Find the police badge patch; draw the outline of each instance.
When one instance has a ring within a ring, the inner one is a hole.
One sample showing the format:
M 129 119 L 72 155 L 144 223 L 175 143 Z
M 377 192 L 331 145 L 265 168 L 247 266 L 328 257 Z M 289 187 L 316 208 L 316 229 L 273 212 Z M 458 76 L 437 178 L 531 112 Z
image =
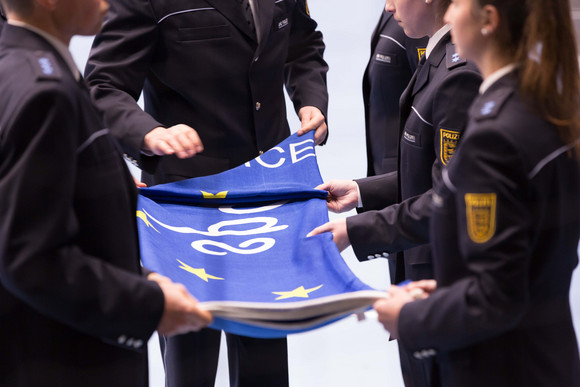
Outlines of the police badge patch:
M 426 52 L 426 48 L 417 48 L 418 57 L 419 61 L 420 61 L 425 54 Z
M 304 1 L 306 2 L 304 2 L 307 15 L 310 16 L 310 13 L 308 5 L 307 0 Z
M 456 131 L 448 130 L 441 128 L 440 131 L 440 156 L 441 162 L 446 166 L 453 155 L 457 147 L 460 136 L 460 132 Z
M 496 215 L 497 195 L 494 193 L 472 194 L 465 194 L 467 228 L 469 237 L 475 243 L 481 244 L 490 240 L 494 236 L 496 225 Z

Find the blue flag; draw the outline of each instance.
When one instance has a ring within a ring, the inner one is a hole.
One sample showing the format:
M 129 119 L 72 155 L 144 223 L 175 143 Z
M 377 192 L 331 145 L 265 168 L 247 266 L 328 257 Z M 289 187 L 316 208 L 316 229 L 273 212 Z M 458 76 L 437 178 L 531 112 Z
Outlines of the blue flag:
M 141 189 L 137 213 L 143 265 L 184 285 L 204 305 L 215 305 L 213 328 L 254 337 L 279 337 L 324 325 L 348 315 L 361 306 L 324 311 L 325 300 L 338 300 L 346 293 L 372 290 L 352 273 L 341 256 L 329 233 L 307 238 L 307 233 L 329 220 L 324 192 L 313 188 L 323 183 L 317 165 L 313 137 L 312 133 L 300 137 L 293 135 L 264 154 L 245 164 L 219 174 Z M 362 303 L 365 309 L 378 294 Z M 232 307 L 222 315 L 218 308 Z

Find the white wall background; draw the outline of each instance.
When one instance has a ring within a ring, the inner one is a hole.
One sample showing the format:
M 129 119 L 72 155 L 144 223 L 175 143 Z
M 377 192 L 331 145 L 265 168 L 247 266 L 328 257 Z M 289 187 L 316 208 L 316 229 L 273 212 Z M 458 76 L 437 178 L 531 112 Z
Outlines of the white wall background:
M 370 37 L 384 5 L 384 0 L 366 0 L 362 2 L 319 0 L 309 0 L 310 13 L 318 22 L 327 46 L 325 57 L 330 66 L 328 81 L 330 97 L 329 118 L 330 137 L 327 146 L 317 148 L 319 165 L 324 180 L 335 179 L 351 179 L 364 176 L 366 172 L 366 162 L 361 79 L 369 56 Z M 352 386 L 373 387 L 378 386 L 401 387 L 403 384 L 399 368 L 396 341 L 389 342 L 387 334 L 376 320 L 376 314 L 369 312 L 365 321 L 359 322 L 353 316 L 327 327 L 311 332 L 289 336 L 290 385 L 296 387 L 333 387 Z M 388 268 L 385 260 L 358 263 L 350 248 L 342 254 L 352 270 L 364 281 L 373 287 L 385 289 L 388 285 Z M 164 387 L 164 375 L 156 336 L 150 342 L 151 387 Z M 71 51 L 82 71 L 93 39 L 76 37 L 71 44 Z M 580 269 L 575 271 L 571 294 L 572 305 L 577 332 L 580 332 Z M 222 351 L 216 387 L 228 387 L 227 362 Z M 288 113 L 293 131 L 299 129 L 299 122 L 290 106 Z

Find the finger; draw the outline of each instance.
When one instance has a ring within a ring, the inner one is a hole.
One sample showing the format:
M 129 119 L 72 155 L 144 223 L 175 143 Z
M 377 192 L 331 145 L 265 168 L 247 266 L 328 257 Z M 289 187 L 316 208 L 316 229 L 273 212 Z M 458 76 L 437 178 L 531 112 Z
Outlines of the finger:
M 324 116 L 321 115 L 323 114 L 313 115 L 315 114 L 310 114 L 308 120 L 302 120 L 302 127 L 300 131 L 304 133 L 308 132 L 312 130 L 317 130 L 321 128 L 325 131 L 326 130 L 324 120 Z M 316 138 L 316 133 L 315 136 Z
M 409 295 L 414 299 L 423 299 L 428 297 L 428 295 L 423 289 L 419 288 L 414 288 L 409 291 Z
M 199 137 L 196 132 L 191 127 L 183 126 L 178 128 L 179 130 L 174 131 L 173 141 L 177 141 L 175 142 L 179 145 L 174 146 L 178 157 L 182 159 L 191 157 L 204 150 Z
M 300 115 L 301 127 L 298 131 L 298 135 L 300 136 L 315 128 L 314 127 L 312 121 L 312 111 L 309 109 L 305 109 L 300 112 L 304 112 Z
M 187 135 L 189 143 L 191 144 L 191 148 L 195 150 L 196 153 L 201 153 L 204 149 L 203 144 L 199 136 L 195 130 L 191 129 L 192 130 L 187 131 L 186 135 Z
M 388 301 L 388 298 L 384 298 L 386 299 L 380 299 L 374 302 L 373 305 L 373 309 L 378 310 L 382 308 Z
M 179 283 L 174 283 L 174 285 L 177 291 L 181 294 L 189 299 L 193 299 L 191 295 L 183 284 Z
M 326 137 L 327 133 L 327 126 L 324 122 L 316 129 L 315 136 L 315 145 L 319 145 L 323 142 Z
M 421 289 L 427 291 L 433 291 L 436 287 L 436 281 L 431 279 L 429 280 L 421 280 L 412 282 L 408 285 L 408 289 Z
M 391 285 L 388 290 L 389 295 L 392 297 L 394 297 L 402 293 L 406 292 L 406 290 L 399 286 L 395 285 Z
M 437 287 L 437 283 L 435 280 L 431 279 L 429 280 L 423 280 L 419 281 L 419 286 L 424 290 L 428 292 L 433 292 Z
M 212 314 L 208 311 L 199 310 L 198 308 L 198 315 L 201 320 L 202 324 L 202 325 L 200 328 L 208 325 L 212 323 L 213 322 L 213 318 Z
M 148 186 L 144 183 L 140 181 L 133 176 L 133 179 L 135 183 L 136 187 L 140 188 L 144 188 Z
M 329 182 L 325 182 L 315 187 L 316 190 L 319 190 L 330 191 L 331 187 L 331 183 Z
M 147 276 L 147 279 L 154 281 L 158 283 L 162 283 L 167 284 L 172 283 L 171 279 L 170 279 L 167 277 L 155 272 L 151 273 Z
M 178 157 L 183 158 L 182 156 L 187 153 L 187 151 L 184 147 L 179 137 L 181 135 L 173 133 L 168 139 L 167 141 L 169 145 L 173 148 L 175 153 Z
M 174 149 L 164 140 L 157 140 L 159 141 L 155 141 L 152 145 L 151 151 L 156 155 L 170 155 L 175 153 Z
M 342 209 L 340 204 L 336 201 L 334 200 L 330 200 L 330 202 L 327 198 L 327 209 L 333 213 L 339 214 L 342 213 Z
M 324 225 L 318 227 L 311 231 L 307 236 L 308 237 L 321 234 L 321 233 L 330 231 L 330 229 L 328 226 L 328 224 L 324 224 Z

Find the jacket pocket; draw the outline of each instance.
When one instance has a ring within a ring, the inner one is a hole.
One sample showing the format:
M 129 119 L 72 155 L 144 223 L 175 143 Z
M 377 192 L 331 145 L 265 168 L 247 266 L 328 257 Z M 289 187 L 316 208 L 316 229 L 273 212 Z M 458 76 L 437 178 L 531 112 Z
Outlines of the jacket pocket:
M 221 39 L 230 38 L 231 34 L 229 25 L 219 25 L 217 26 L 202 27 L 188 28 L 179 28 L 178 33 L 178 41 L 197 41 L 217 39 Z

